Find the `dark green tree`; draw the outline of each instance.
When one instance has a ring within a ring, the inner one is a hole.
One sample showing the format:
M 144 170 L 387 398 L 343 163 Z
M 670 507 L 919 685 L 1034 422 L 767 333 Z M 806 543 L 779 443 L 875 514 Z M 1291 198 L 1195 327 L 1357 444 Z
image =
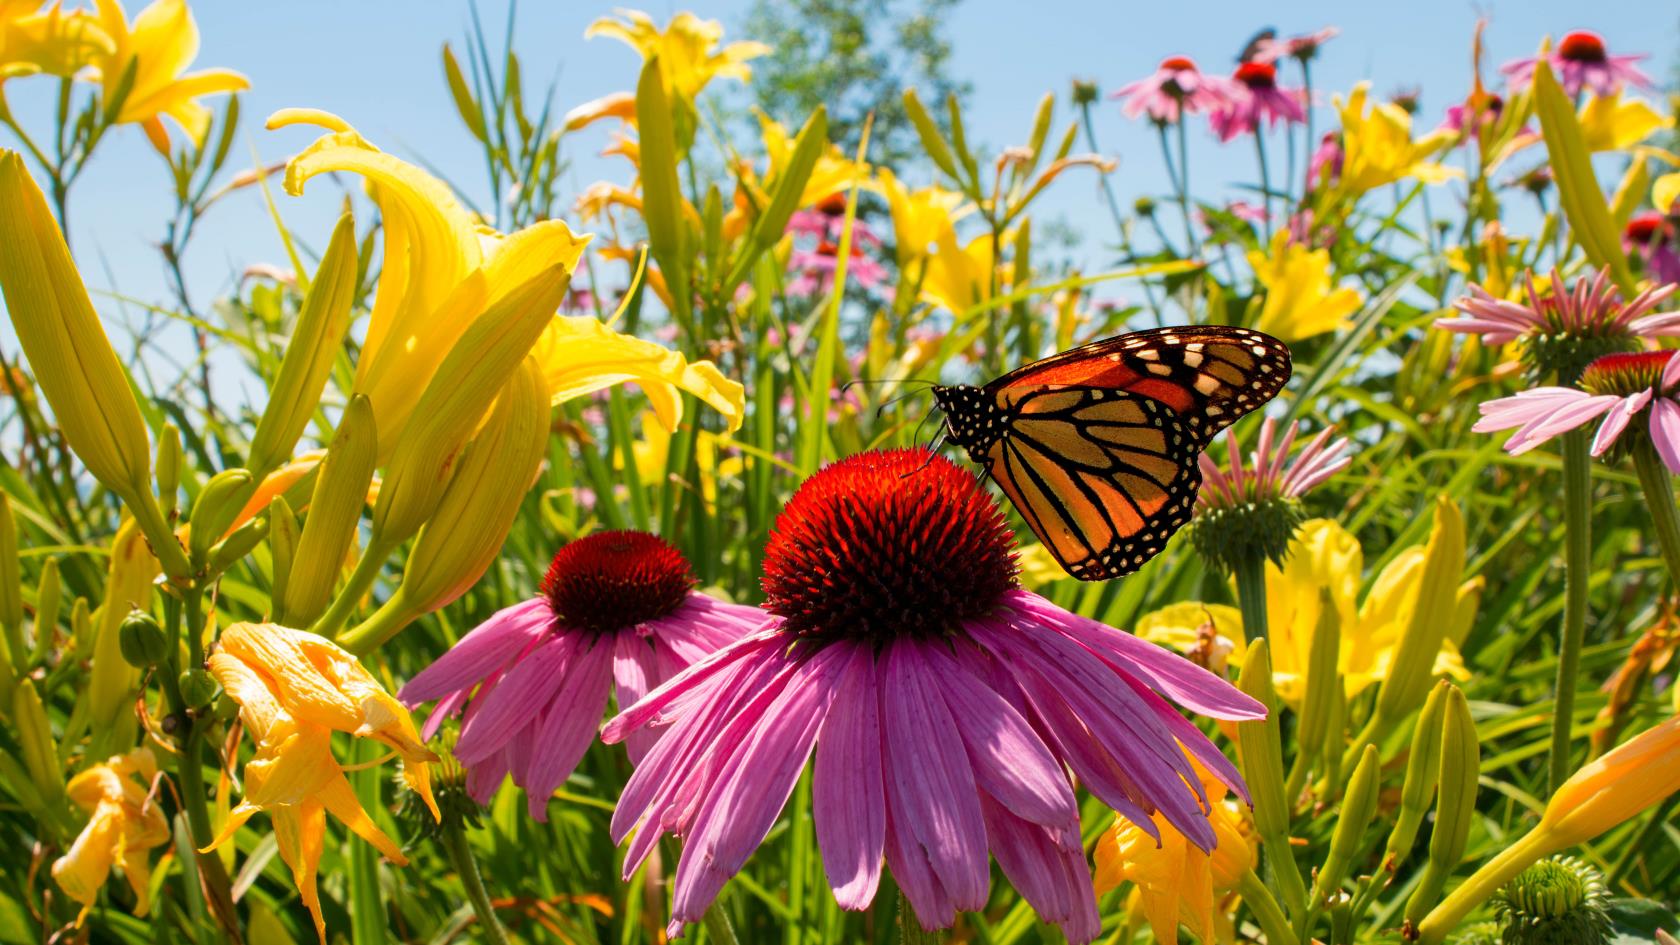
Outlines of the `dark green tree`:
M 744 36 L 767 43 L 775 51 L 752 64 L 755 72 L 752 88 L 758 105 L 777 120 L 796 128 L 819 103 L 828 106 L 833 139 L 854 146 L 866 115 L 875 112 L 870 151 L 872 161 L 890 164 L 920 153 L 917 135 L 902 106 L 902 91 L 913 86 L 931 107 L 953 93 L 964 100 L 971 85 L 950 75 L 951 42 L 945 32 L 946 16 L 961 0 L 754 0 L 742 29 Z

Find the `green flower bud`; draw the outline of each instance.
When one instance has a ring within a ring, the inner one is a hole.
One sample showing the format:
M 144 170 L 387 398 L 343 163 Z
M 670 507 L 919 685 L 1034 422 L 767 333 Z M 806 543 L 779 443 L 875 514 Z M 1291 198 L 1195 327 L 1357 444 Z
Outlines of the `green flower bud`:
M 32 783 L 43 799 L 50 804 L 63 797 L 66 789 L 62 768 L 58 760 L 55 741 L 44 708 L 32 680 L 24 677 L 13 692 L 12 705 L 12 724 L 21 748 L 22 761 Z
M 1451 684 L 1443 680 L 1433 688 L 1421 711 L 1413 734 L 1396 822 L 1386 845 L 1383 866 L 1392 875 L 1399 863 L 1409 855 L 1424 817 L 1434 797 L 1439 773 L 1441 741 L 1440 734 L 1445 703 Z
M 215 679 L 206 670 L 195 668 L 184 671 L 180 674 L 178 682 L 183 701 L 188 708 L 196 709 L 209 705 L 218 693 L 219 687 Z
M 250 471 L 242 468 L 233 468 L 218 473 L 205 484 L 193 506 L 189 542 L 190 559 L 198 564 L 205 561 L 212 546 L 222 540 L 226 531 L 258 486 Z
M 165 422 L 161 431 L 156 448 L 156 469 L 155 474 L 159 499 L 166 517 L 172 517 L 177 509 L 182 453 L 179 429 L 172 423 Z
M 307 514 L 288 565 L 283 596 L 277 588 L 276 595 L 289 621 L 301 626 L 314 622 L 326 608 L 357 530 L 377 461 L 378 435 L 372 406 L 367 396 L 355 395 L 340 419 L 318 473 Z
M 1338 892 L 1350 866 L 1358 852 L 1365 833 L 1375 812 L 1380 784 L 1380 761 L 1375 746 L 1366 746 L 1344 796 L 1326 859 L 1315 880 L 1311 898 L 1314 903 L 1323 903 Z
M 1475 804 L 1480 767 L 1479 743 L 1466 699 L 1457 686 L 1450 686 L 1443 710 L 1438 792 L 1435 823 L 1429 846 L 1429 856 L 1424 873 L 1406 907 L 1405 916 L 1408 926 L 1415 928 L 1439 897 L 1446 881 L 1461 860 L 1475 812 Z
M 1493 909 L 1500 925 L 1502 945 L 1600 945 L 1609 940 L 1612 924 L 1606 908 L 1610 897 L 1602 874 L 1586 862 L 1573 857 L 1556 857 L 1534 863 L 1511 880 L 1492 899 Z
M 145 668 L 162 663 L 169 656 L 169 639 L 151 614 L 135 609 L 123 620 L 119 628 L 120 651 L 125 661 L 136 668 Z

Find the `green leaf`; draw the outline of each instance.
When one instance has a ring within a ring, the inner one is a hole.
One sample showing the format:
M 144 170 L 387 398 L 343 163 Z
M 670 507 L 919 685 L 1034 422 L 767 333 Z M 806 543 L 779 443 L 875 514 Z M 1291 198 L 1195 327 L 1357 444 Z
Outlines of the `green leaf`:
M 1591 159 L 1573 104 L 1557 82 L 1548 63 L 1542 60 L 1537 65 L 1534 77 L 1535 105 L 1563 208 L 1574 236 L 1589 259 L 1597 266 L 1609 268 L 1613 280 L 1625 295 L 1631 296 L 1638 289 L 1622 251 L 1610 211 L 1591 164 Z

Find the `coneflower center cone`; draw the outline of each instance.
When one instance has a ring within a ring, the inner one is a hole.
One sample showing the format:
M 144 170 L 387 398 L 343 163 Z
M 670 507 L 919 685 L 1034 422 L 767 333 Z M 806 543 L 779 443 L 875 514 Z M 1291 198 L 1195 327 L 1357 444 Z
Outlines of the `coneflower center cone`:
M 921 448 L 859 454 L 825 468 L 802 484 L 779 517 L 767 545 L 764 566 L 765 609 L 783 618 L 786 631 L 818 639 L 870 639 L 883 643 L 899 637 L 935 637 L 956 633 L 962 620 L 990 612 L 1002 594 L 1017 587 L 1012 534 L 999 508 L 971 474 Z
M 1675 352 L 1670 350 L 1610 354 L 1599 357 L 1587 365 L 1580 376 L 1580 386 L 1594 395 L 1631 396 L 1658 386 L 1665 368 Z
M 1575 31 L 1564 36 L 1557 46 L 1559 56 L 1566 60 L 1583 63 L 1603 63 L 1607 61 L 1607 53 L 1603 39 L 1595 33 L 1588 31 Z
M 567 627 L 605 633 L 663 617 L 678 608 L 698 581 L 678 549 L 655 535 L 633 531 L 605 531 L 572 541 L 557 551 L 540 587 L 558 621 Z

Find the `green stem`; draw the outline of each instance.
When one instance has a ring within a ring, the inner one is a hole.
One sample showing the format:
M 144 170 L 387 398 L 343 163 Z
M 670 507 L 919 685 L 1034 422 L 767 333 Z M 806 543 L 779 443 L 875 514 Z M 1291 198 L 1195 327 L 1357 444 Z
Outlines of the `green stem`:
M 422 615 L 411 604 L 400 586 L 397 591 L 368 618 L 345 633 L 338 641 L 341 646 L 357 656 L 366 656 Z
M 1262 206 L 1264 212 L 1263 231 L 1266 243 L 1270 244 L 1272 228 L 1271 221 L 1270 205 L 1272 190 L 1270 185 L 1268 163 L 1262 128 L 1257 119 L 1254 135 L 1260 177 Z
M 1189 251 L 1191 258 L 1200 258 L 1200 245 L 1195 235 L 1189 207 L 1188 157 L 1186 123 L 1181 113 L 1176 125 L 1179 172 L 1177 184 L 1177 196 L 1184 222 Z
M 331 639 L 335 636 L 353 614 L 359 602 L 377 579 L 385 561 L 393 548 L 392 544 L 375 539 L 371 541 L 345 585 L 324 614 L 310 627 L 311 631 Z
M 214 834 L 209 815 L 202 768 L 203 726 L 188 710 L 177 681 L 181 671 L 176 659 L 171 658 L 162 666 L 161 683 L 173 716 L 184 724 L 184 730 L 178 734 L 177 777 L 181 806 L 187 820 L 195 852 L 211 844 Z M 184 592 L 182 606 L 165 606 L 171 641 L 183 630 L 188 638 L 193 668 L 199 667 L 203 660 L 199 645 L 205 625 L 201 588 L 191 587 Z M 230 879 L 219 857 L 212 853 L 198 852 L 194 859 L 212 908 L 223 923 L 235 923 Z M 185 613 L 185 628 L 181 626 L 183 609 Z
M 1264 558 L 1238 561 L 1235 571 L 1238 598 L 1245 636 L 1250 641 L 1267 637 L 1268 631 Z
M 1253 870 L 1249 869 L 1240 877 L 1238 889 L 1243 899 L 1266 935 L 1268 945 L 1298 945 L 1299 939 L 1290 927 L 1287 919 L 1271 891 Z
M 1633 460 L 1652 520 L 1661 553 L 1675 588 L 1680 591 L 1680 520 L 1670 474 L 1649 442 L 1642 441 L 1633 449 Z
M 451 864 L 460 877 L 469 901 L 477 918 L 485 940 L 497 945 L 508 945 L 508 938 L 497 916 L 465 836 L 465 832 L 458 819 L 449 819 L 444 825 L 441 835 L 441 843 Z
M 1549 794 L 1555 794 L 1572 771 L 1571 752 L 1573 717 L 1577 678 L 1584 636 L 1590 563 L 1591 529 L 1590 506 L 1590 460 L 1586 430 L 1576 430 L 1563 434 L 1561 440 L 1564 480 L 1566 574 L 1564 620 L 1561 632 L 1557 671 L 1549 773 Z
M 721 895 L 702 915 L 700 924 L 706 930 L 709 942 L 713 945 L 740 945 L 732 923 L 723 909 L 723 902 Z
M 939 945 L 944 938 L 939 931 L 929 931 L 924 929 L 917 918 L 913 908 L 901 890 L 898 897 L 898 913 L 899 941 L 900 945 Z
M 1107 174 L 1100 174 L 1099 182 L 1116 229 L 1119 245 L 1122 251 L 1129 254 L 1131 250 L 1130 238 L 1118 200 Z M 1089 150 L 1093 153 L 1101 153 L 1095 133 L 1089 103 L 1082 103 L 1080 107 L 1082 128 Z M 1165 325 L 1165 319 L 1151 282 L 1146 279 L 1141 282 L 1147 302 L 1154 315 L 1157 326 Z

